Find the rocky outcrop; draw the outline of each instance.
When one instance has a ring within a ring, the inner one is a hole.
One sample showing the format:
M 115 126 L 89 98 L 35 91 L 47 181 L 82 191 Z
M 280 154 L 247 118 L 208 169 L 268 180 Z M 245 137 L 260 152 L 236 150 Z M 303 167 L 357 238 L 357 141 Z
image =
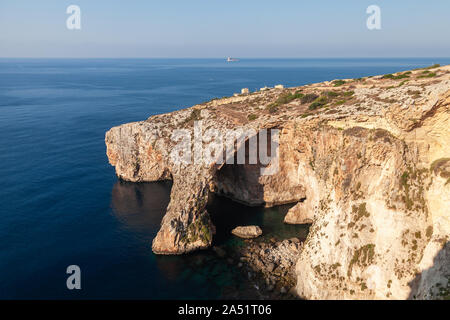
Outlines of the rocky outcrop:
M 293 298 L 298 298 L 295 289 L 296 278 L 295 267 L 299 255 L 301 251 L 302 244 L 298 238 L 293 238 L 278 242 L 274 241 L 260 242 L 251 242 L 241 249 L 241 253 L 240 262 L 244 264 L 254 277 L 261 292 L 268 294 L 268 299 Z M 291 297 L 283 296 L 288 293 Z
M 305 202 L 300 202 L 298 203 L 288 211 L 284 219 L 284 222 L 290 224 L 311 224 L 314 220 L 314 208 L 310 207 L 309 203 L 313 203 L 310 201 Z
M 205 206 L 210 193 L 218 193 L 247 204 L 271 206 L 288 203 L 296 204 L 285 217 L 286 223 L 312 223 L 309 235 L 298 255 L 296 266 L 297 294 L 308 299 L 378 299 L 437 298 L 448 295 L 449 271 L 450 196 L 450 66 L 445 66 L 360 79 L 348 79 L 279 90 L 269 90 L 230 98 L 220 99 L 168 114 L 154 116 L 145 121 L 114 127 L 106 135 L 107 155 L 119 178 L 130 181 L 173 180 L 170 203 L 152 247 L 154 252 L 162 254 L 179 254 L 210 247 L 215 230 Z M 198 142 L 193 141 L 198 134 L 215 128 L 215 136 L 224 136 L 238 128 L 248 133 L 245 138 L 224 142 L 224 148 L 234 148 L 224 159 L 237 158 L 254 137 L 258 143 L 258 149 L 277 156 L 268 163 L 263 161 L 251 162 L 249 151 L 245 151 L 245 164 L 221 163 L 221 149 L 210 148 L 213 135 L 206 135 Z M 179 158 L 194 159 L 213 155 L 210 162 L 173 162 L 173 152 L 180 144 L 180 138 L 173 133 L 181 131 L 193 138 L 183 142 L 192 152 L 179 154 Z M 278 130 L 278 153 L 260 138 L 264 129 Z
M 262 229 L 258 226 L 240 226 L 238 227 L 237 227 L 232 230 L 232 234 L 238 237 L 246 239 L 250 239 L 258 237 L 262 234 Z

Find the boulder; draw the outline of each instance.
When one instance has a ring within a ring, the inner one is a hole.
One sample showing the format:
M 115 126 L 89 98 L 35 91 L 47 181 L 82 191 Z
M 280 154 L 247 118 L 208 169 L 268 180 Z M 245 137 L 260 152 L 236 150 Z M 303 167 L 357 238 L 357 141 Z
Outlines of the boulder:
M 238 226 L 232 230 L 232 234 L 238 237 L 246 239 L 256 238 L 262 234 L 262 229 L 258 226 Z

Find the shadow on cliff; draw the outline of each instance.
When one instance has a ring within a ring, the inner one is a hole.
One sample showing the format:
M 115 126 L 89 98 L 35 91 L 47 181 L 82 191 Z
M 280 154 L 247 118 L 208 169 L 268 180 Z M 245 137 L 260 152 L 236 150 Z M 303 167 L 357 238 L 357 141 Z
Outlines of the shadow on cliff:
M 411 289 L 408 299 L 439 299 L 450 300 L 450 242 L 447 241 L 438 252 L 433 259 L 433 265 L 429 268 L 424 270 L 416 275 L 416 276 L 412 281 L 408 283 Z
M 216 183 L 218 193 L 235 201 L 243 203 L 248 206 L 260 206 L 265 204 L 263 178 L 261 171 L 266 165 L 261 164 L 261 157 L 268 158 L 264 160 L 271 159 L 273 155 L 272 148 L 272 138 L 271 133 L 266 135 L 265 147 L 262 147 L 261 140 L 265 137 L 258 132 L 255 136 L 247 139 L 239 147 L 236 140 L 234 147 L 235 152 L 227 157 L 224 164 L 219 165 L 216 175 Z
M 294 205 L 290 204 L 267 208 L 263 206 L 254 206 L 250 207 L 220 195 L 213 195 L 211 200 L 207 207 L 208 212 L 210 213 L 211 219 L 216 228 L 216 233 L 213 239 L 213 245 L 221 245 L 236 237 L 231 234 L 232 229 L 238 226 L 251 225 L 257 225 L 261 227 L 263 234 L 259 239 L 261 240 L 273 238 L 279 240 L 289 239 L 295 237 L 305 241 L 309 230 L 309 225 L 292 225 L 284 223 L 284 217 L 289 209 Z
M 214 245 L 221 244 L 231 237 L 231 230 L 238 226 L 253 225 L 257 225 L 261 226 L 263 223 L 263 207 L 250 207 L 238 202 L 231 200 L 230 198 L 219 195 L 212 195 L 206 210 L 210 213 L 211 219 L 216 228 L 216 233 L 213 239 Z

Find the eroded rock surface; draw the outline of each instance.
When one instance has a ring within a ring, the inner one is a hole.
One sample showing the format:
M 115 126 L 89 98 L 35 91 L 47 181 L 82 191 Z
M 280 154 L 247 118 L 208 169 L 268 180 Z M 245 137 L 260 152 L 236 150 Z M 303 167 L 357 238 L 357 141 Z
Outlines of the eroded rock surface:
M 299 252 L 296 267 L 296 292 L 306 299 L 421 299 L 448 297 L 449 270 L 450 198 L 450 66 L 444 66 L 399 73 L 394 75 L 326 82 L 288 89 L 276 89 L 216 100 L 172 113 L 154 116 L 145 121 L 114 127 L 106 135 L 107 155 L 119 178 L 133 182 L 173 179 L 171 200 L 157 236 L 153 242 L 153 251 L 162 254 L 179 254 L 209 247 L 215 233 L 206 208 L 209 192 L 218 193 L 247 204 L 272 206 L 287 203 L 296 203 L 285 218 L 286 223 L 312 223 L 310 234 Z M 262 164 L 173 164 L 170 154 L 178 142 L 172 139 L 173 130 L 182 129 L 195 137 L 194 122 L 200 120 L 204 131 L 212 127 L 224 135 L 235 128 L 259 130 L 269 128 L 280 129 L 278 169 L 274 175 L 261 175 Z

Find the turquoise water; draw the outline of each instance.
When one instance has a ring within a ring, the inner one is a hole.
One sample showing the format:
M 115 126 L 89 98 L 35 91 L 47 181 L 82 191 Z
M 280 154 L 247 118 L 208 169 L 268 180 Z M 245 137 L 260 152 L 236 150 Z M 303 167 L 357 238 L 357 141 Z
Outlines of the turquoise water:
M 450 59 L 425 59 L 357 59 L 243 60 L 232 64 L 216 59 L 169 60 L 59 59 L 0 59 L 0 175 L 2 182 L 0 189 L 0 298 L 67 299 L 77 298 L 174 299 L 204 299 L 220 297 L 224 286 L 238 287 L 242 279 L 236 270 L 220 261 L 209 251 L 178 257 L 154 256 L 151 251 L 151 242 L 157 231 L 169 199 L 170 183 L 131 184 L 118 181 L 105 155 L 104 134 L 111 127 L 127 122 L 143 120 L 154 114 L 162 113 L 193 105 L 216 97 L 229 96 L 245 87 L 253 89 L 280 84 L 291 86 L 339 78 L 354 78 L 427 66 L 434 63 L 449 64 Z M 288 206 L 268 209 L 243 207 L 222 199 L 211 206 L 215 221 L 221 227 L 215 241 L 224 246 L 239 246 L 241 241 L 230 237 L 228 232 L 235 224 L 256 223 L 263 227 L 265 237 L 287 238 L 305 235 L 305 228 L 283 225 L 282 220 Z M 82 273 L 82 291 L 66 290 L 66 267 L 73 264 L 80 265 Z

